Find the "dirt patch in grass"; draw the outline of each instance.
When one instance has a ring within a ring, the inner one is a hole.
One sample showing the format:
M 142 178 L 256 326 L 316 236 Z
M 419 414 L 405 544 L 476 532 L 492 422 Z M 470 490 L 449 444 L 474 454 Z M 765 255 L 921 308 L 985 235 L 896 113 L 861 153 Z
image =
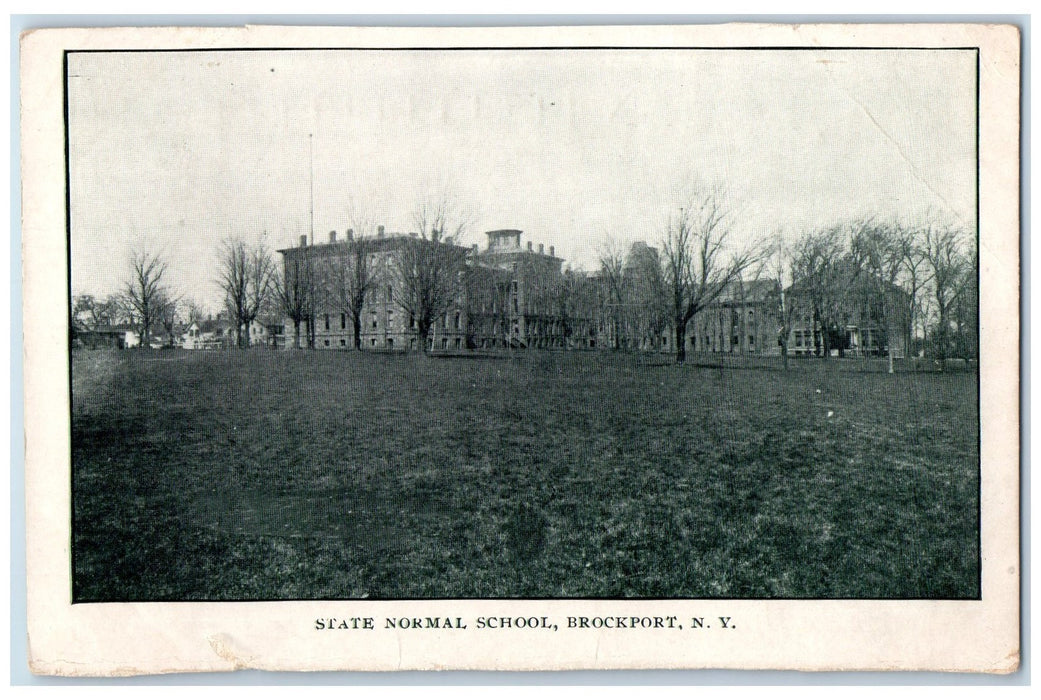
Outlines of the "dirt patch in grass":
M 392 354 L 281 352 L 182 353 L 178 362 L 152 362 L 134 352 L 75 355 L 73 361 L 74 599 L 79 600 L 218 600 L 434 597 L 791 597 L 972 598 L 978 596 L 978 468 L 975 375 L 858 373 L 803 362 L 791 371 L 644 364 L 642 358 L 604 353 L 531 353 L 495 362 Z

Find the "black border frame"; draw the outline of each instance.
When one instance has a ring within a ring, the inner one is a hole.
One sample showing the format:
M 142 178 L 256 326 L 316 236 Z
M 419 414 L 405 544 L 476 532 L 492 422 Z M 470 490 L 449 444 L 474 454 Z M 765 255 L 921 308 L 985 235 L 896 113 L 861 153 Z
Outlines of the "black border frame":
M 574 46 L 437 46 L 265 47 L 106 49 L 67 49 L 62 52 L 62 101 L 64 136 L 66 266 L 67 288 L 66 307 L 71 309 L 72 279 L 69 95 L 68 58 L 70 54 L 169 53 L 314 52 L 353 52 L 358 51 L 407 52 L 562 51 L 631 50 L 694 51 L 901 51 L 953 52 L 970 51 L 975 52 L 975 227 L 976 250 L 980 244 L 980 47 L 971 45 L 934 47 L 924 46 L 664 46 L 617 45 L 578 45 Z M 70 453 L 70 481 L 69 600 L 72 605 L 123 603 L 231 603 L 305 602 L 322 603 L 418 601 L 513 600 L 622 601 L 644 602 L 669 600 L 688 601 L 740 600 L 745 601 L 894 601 L 983 601 L 982 576 L 984 555 L 982 549 L 982 419 L 980 366 L 977 358 L 976 382 L 977 420 L 976 430 L 977 456 L 976 484 L 977 504 L 976 597 L 914 598 L 837 596 L 825 598 L 803 597 L 749 597 L 711 596 L 694 598 L 677 596 L 663 597 L 576 596 L 563 598 L 547 596 L 508 596 L 473 598 L 426 597 L 422 598 L 384 597 L 330 599 L 316 598 L 246 598 L 174 600 L 133 600 L 77 601 L 73 595 L 73 580 L 75 573 L 75 531 L 73 477 Z M 72 345 L 71 319 L 67 326 L 68 340 L 67 352 L 68 368 L 69 436 L 72 445 Z M 977 261 L 977 315 L 976 342 L 979 355 L 981 297 L 979 291 L 982 280 L 981 268 Z

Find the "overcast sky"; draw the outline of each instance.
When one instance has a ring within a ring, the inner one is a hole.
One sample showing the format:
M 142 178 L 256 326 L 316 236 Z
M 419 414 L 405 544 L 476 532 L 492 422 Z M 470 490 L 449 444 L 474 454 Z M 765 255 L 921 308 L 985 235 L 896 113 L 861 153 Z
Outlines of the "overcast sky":
M 119 288 L 131 248 L 161 250 L 170 263 L 169 281 L 176 289 L 217 307 L 215 249 L 224 236 L 264 237 L 273 248 L 290 246 L 311 229 L 312 143 L 315 240 L 323 242 L 330 230 L 345 231 L 350 208 L 391 231 L 408 231 L 416 202 L 445 194 L 474 217 L 466 243 L 485 243 L 484 230 L 522 228 L 526 240 L 553 246 L 569 263 L 591 269 L 602 239 L 658 241 L 664 221 L 697 183 L 726 185 L 737 238 L 764 236 L 780 228 L 795 234 L 866 213 L 916 219 L 935 211 L 970 223 L 975 220 L 975 54 L 965 51 L 714 51 L 683 50 L 507 51 L 301 51 L 73 54 L 68 57 L 73 291 L 106 294 Z

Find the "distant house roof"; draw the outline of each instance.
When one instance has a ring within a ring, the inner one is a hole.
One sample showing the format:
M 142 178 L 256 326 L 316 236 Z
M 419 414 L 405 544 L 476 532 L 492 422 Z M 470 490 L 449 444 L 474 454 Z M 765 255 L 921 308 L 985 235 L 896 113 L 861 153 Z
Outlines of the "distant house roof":
M 765 300 L 778 289 L 778 283 L 771 279 L 756 279 L 747 281 L 738 281 L 730 284 L 719 297 L 718 302 L 753 302 Z
M 196 322 L 200 332 L 205 333 L 223 333 L 231 327 L 231 324 L 221 319 L 209 319 Z
M 94 328 L 93 332 L 105 334 L 111 334 L 131 332 L 137 332 L 137 328 L 130 324 L 118 324 L 114 325 L 100 325 Z

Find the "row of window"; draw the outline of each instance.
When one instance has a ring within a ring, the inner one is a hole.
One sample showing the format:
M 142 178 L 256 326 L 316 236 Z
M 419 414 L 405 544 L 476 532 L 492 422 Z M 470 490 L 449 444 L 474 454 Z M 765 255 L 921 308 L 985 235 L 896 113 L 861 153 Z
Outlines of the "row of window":
M 384 339 L 382 346 L 389 349 L 395 348 L 394 338 L 389 337 Z M 462 339 L 457 337 L 452 340 L 452 348 L 457 349 L 462 349 Z M 443 336 L 440 340 L 440 347 L 445 350 L 449 349 L 449 339 Z M 370 347 L 375 348 L 380 347 L 380 344 L 376 338 L 370 338 Z M 416 338 L 409 338 L 409 349 L 416 349 Z M 340 338 L 339 343 L 339 347 L 346 347 L 346 339 Z M 325 347 L 331 347 L 331 343 L 328 338 L 323 341 Z
M 703 348 L 715 347 L 716 336 L 709 334 L 703 337 Z M 756 335 L 747 335 L 747 346 L 749 350 L 754 349 L 756 341 Z M 740 335 L 732 335 L 730 339 L 731 347 L 738 347 L 740 343 Z M 695 338 L 691 338 L 691 343 L 693 344 Z
M 461 330 L 461 313 L 456 311 L 453 318 L 451 314 L 446 314 L 443 327 L 446 328 L 451 325 L 455 330 Z M 340 314 L 339 324 L 339 328 L 344 331 L 347 327 L 347 314 Z M 328 331 L 331 330 L 331 318 L 330 314 L 324 314 L 324 330 Z M 394 318 L 393 313 L 388 313 L 386 320 L 386 328 L 390 329 L 394 327 Z M 378 317 L 376 312 L 372 312 L 371 326 L 374 330 L 378 328 Z M 410 315 L 410 329 L 415 330 L 416 326 L 414 317 Z
M 369 339 L 369 346 L 373 348 L 383 347 L 392 349 L 395 345 L 392 338 L 384 338 L 382 345 L 376 337 Z M 451 347 L 457 350 L 462 350 L 462 338 L 453 338 Z M 449 339 L 443 337 L 440 341 L 441 350 L 449 350 Z M 343 348 L 347 347 L 347 339 L 342 337 L 339 341 L 339 347 Z M 415 339 L 411 337 L 408 341 L 408 347 L 413 350 L 415 349 Z M 328 339 L 323 341 L 324 347 L 330 348 L 332 345 Z

